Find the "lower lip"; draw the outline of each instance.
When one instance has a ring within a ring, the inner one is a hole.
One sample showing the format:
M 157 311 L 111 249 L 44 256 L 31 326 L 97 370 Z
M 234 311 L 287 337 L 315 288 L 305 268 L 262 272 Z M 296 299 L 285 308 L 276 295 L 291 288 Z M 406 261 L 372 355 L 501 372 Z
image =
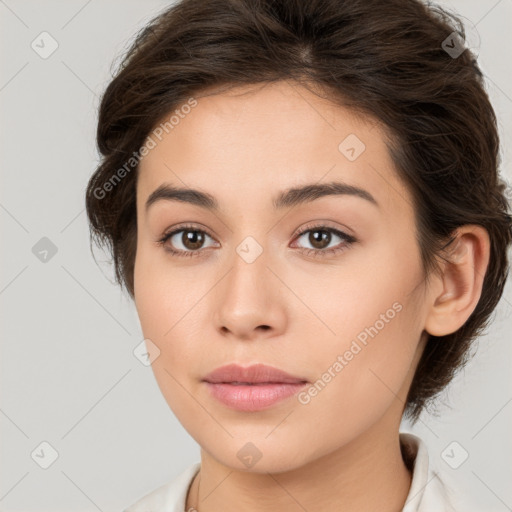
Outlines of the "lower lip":
M 299 383 L 295 384 L 287 383 L 277 383 L 246 385 L 238 385 L 223 383 L 215 383 L 205 382 L 213 396 L 222 403 L 232 408 L 240 411 L 253 412 L 265 409 L 281 401 L 294 395 L 307 385 L 307 383 Z

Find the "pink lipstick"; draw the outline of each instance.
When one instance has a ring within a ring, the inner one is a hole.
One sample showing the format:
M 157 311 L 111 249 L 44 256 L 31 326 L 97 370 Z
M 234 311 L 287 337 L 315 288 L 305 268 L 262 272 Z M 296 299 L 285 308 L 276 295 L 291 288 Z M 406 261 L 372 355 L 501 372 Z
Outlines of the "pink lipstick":
M 231 364 L 216 369 L 203 379 L 213 397 L 228 407 L 241 411 L 254 412 L 268 408 L 281 401 L 294 395 L 307 385 L 307 379 L 290 375 L 286 372 L 273 367 L 261 364 L 256 364 L 245 368 L 235 364 Z

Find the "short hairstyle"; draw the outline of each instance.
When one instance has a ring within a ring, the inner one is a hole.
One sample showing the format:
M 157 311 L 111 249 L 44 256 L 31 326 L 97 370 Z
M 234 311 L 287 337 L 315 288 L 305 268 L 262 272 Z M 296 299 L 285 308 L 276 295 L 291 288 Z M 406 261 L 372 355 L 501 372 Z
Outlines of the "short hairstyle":
M 443 336 L 429 335 L 404 405 L 405 416 L 414 421 L 469 360 L 471 343 L 482 333 L 501 297 L 508 274 L 507 249 L 512 237 L 512 219 L 505 193 L 506 184 L 499 178 L 499 140 L 496 118 L 485 89 L 483 75 L 472 52 L 468 48 L 458 55 L 450 54 L 443 43 L 452 35 L 450 49 L 466 37 L 462 20 L 438 6 L 412 0 L 181 0 L 158 14 L 137 33 L 100 101 L 96 142 L 102 158 L 86 189 L 86 209 L 93 241 L 108 248 L 115 264 L 115 279 L 134 298 L 134 266 L 137 238 L 136 210 L 137 152 L 155 127 L 177 107 L 205 89 L 269 83 L 284 80 L 293 81 L 358 114 L 371 117 L 384 127 L 387 145 L 398 176 L 405 183 L 413 199 L 416 233 L 425 279 L 438 270 L 457 228 L 466 224 L 482 225 L 490 236 L 490 259 L 484 279 L 481 296 L 472 314 L 456 332 Z

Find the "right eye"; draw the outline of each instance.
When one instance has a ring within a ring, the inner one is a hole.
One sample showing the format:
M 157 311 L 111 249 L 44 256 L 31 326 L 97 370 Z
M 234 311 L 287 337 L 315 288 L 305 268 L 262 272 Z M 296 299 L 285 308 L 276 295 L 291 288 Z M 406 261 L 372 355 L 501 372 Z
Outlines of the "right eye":
M 184 256 L 186 257 L 199 255 L 207 237 L 213 239 L 207 232 L 194 226 L 181 226 L 173 230 L 164 234 L 157 242 L 158 244 L 163 246 L 165 250 L 172 254 L 180 257 Z M 168 241 L 172 243 L 167 244 Z

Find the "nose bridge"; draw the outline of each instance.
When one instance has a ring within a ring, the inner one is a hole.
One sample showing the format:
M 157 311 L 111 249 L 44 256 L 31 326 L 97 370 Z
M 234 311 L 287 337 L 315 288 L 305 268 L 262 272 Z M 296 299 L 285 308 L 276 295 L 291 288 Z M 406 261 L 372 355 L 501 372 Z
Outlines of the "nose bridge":
M 272 231 L 268 229 L 268 221 L 265 217 L 265 213 L 258 206 L 251 203 L 243 205 L 239 204 L 239 210 L 233 212 L 234 218 L 239 217 L 238 225 L 231 234 L 233 252 L 229 259 L 230 265 L 234 267 L 230 273 L 237 274 L 244 280 L 248 278 L 244 275 L 249 273 L 249 279 L 256 274 L 260 275 L 264 275 L 269 272 L 265 265 L 270 264 L 271 255 L 270 251 Z
M 259 242 L 254 235 L 249 235 L 244 237 L 240 243 L 236 246 L 230 262 L 232 270 L 231 270 L 228 278 L 230 282 L 229 290 L 236 296 L 236 300 L 243 302 L 246 296 L 255 296 L 260 294 L 265 295 L 269 290 L 265 285 L 268 281 L 268 277 L 269 271 L 267 267 L 269 263 L 269 257 L 268 244 L 262 240 L 263 235 L 258 235 Z
M 233 252 L 226 262 L 230 269 L 224 280 L 214 305 L 216 311 L 217 327 L 229 330 L 238 337 L 250 337 L 255 329 L 260 326 L 276 328 L 282 318 L 282 307 L 274 300 L 278 296 L 273 287 L 278 285 L 273 281 L 272 272 L 266 267 L 271 265 L 271 253 L 265 248 L 268 244 L 263 241 L 264 233 L 259 235 L 247 235 L 234 248 Z

